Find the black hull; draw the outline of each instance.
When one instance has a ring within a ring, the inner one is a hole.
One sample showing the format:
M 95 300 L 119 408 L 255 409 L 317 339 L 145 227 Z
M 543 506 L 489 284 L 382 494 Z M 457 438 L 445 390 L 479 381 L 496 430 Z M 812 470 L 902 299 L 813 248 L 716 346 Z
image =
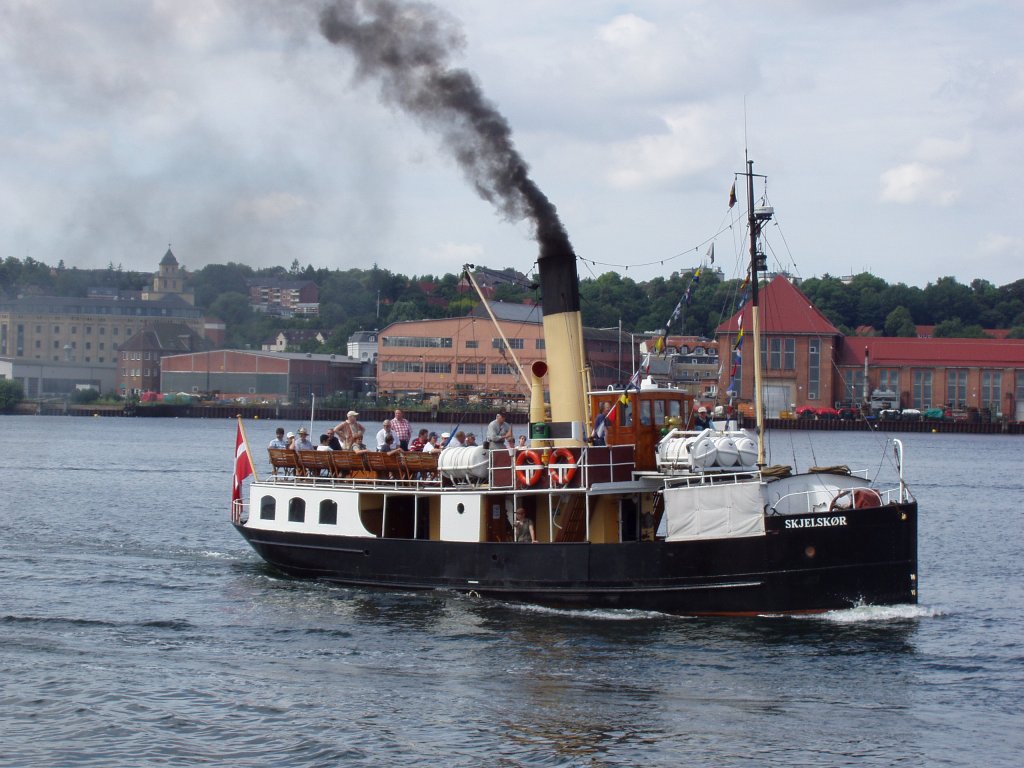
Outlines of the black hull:
M 288 576 L 321 580 L 348 585 L 406 589 L 446 589 L 503 599 L 567 608 L 601 608 L 651 610 L 674 614 L 729 615 L 817 612 L 852 607 L 859 604 L 884 605 L 917 603 L 917 504 L 909 503 L 843 512 L 843 525 L 794 527 L 792 522 L 821 516 L 768 517 L 765 536 L 680 542 L 636 542 L 616 544 L 546 544 L 468 543 L 334 536 L 259 530 L 236 523 L 236 528 L 262 558 Z

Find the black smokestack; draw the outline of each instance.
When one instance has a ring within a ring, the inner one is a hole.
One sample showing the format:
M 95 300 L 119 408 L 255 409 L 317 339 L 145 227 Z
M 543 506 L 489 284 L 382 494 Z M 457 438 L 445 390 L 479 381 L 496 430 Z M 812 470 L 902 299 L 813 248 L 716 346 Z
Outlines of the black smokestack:
M 334 0 L 321 12 L 320 30 L 331 43 L 348 48 L 356 58 L 359 78 L 379 80 L 382 98 L 419 119 L 427 128 L 437 131 L 479 195 L 496 206 L 510 221 L 531 220 L 540 249 L 540 267 L 545 315 L 579 309 L 575 254 L 554 206 L 529 177 L 529 168 L 515 148 L 507 120 L 485 96 L 471 72 L 450 66 L 449 56 L 463 47 L 464 41 L 456 20 L 439 9 L 426 3 L 391 0 Z

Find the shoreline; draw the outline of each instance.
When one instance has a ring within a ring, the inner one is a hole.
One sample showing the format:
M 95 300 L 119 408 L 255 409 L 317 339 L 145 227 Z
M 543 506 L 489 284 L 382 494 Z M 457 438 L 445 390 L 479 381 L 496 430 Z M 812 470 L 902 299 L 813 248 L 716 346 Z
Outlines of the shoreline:
M 304 422 L 310 420 L 309 408 L 302 406 L 251 405 L 215 405 L 187 404 L 135 406 L 133 410 L 122 405 L 77 405 L 24 403 L 12 413 L 16 415 L 65 415 L 87 417 L 230 419 L 239 416 L 247 420 L 290 421 Z M 888 420 L 883 421 L 786 419 L 771 418 L 765 420 L 766 429 L 805 431 L 878 431 L 898 433 L 1001 434 L 1024 435 L 1024 422 L 912 421 Z M 494 411 L 462 413 L 441 409 L 403 409 L 409 420 L 418 422 L 486 425 L 492 420 Z M 367 408 L 360 411 L 360 420 L 365 423 L 383 420 L 392 414 L 393 409 Z M 347 408 L 317 409 L 315 420 L 328 422 L 344 420 Z M 517 425 L 527 425 L 529 416 L 525 413 L 507 412 L 508 421 Z M 752 424 L 745 420 L 743 427 L 752 428 Z

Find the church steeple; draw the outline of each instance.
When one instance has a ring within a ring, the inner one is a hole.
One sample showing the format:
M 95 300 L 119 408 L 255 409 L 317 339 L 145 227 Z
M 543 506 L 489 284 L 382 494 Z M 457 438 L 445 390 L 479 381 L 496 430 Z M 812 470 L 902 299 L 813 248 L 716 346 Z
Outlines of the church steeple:
M 157 300 L 177 296 L 190 304 L 194 304 L 194 294 L 185 291 L 184 284 L 184 276 L 174 255 L 169 244 L 167 250 L 159 264 L 158 271 L 154 274 L 152 291 L 143 295 L 143 300 Z

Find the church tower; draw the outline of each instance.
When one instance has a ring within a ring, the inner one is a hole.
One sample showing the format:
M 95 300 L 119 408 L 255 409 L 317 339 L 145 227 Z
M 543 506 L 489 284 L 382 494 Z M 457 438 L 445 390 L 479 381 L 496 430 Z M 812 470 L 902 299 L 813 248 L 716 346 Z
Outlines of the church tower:
M 194 295 L 191 291 L 186 292 L 184 288 L 184 276 L 174 255 L 169 246 L 167 251 L 160 262 L 158 270 L 154 275 L 152 291 L 143 292 L 142 300 L 157 300 L 170 298 L 175 295 L 192 306 L 195 302 Z

